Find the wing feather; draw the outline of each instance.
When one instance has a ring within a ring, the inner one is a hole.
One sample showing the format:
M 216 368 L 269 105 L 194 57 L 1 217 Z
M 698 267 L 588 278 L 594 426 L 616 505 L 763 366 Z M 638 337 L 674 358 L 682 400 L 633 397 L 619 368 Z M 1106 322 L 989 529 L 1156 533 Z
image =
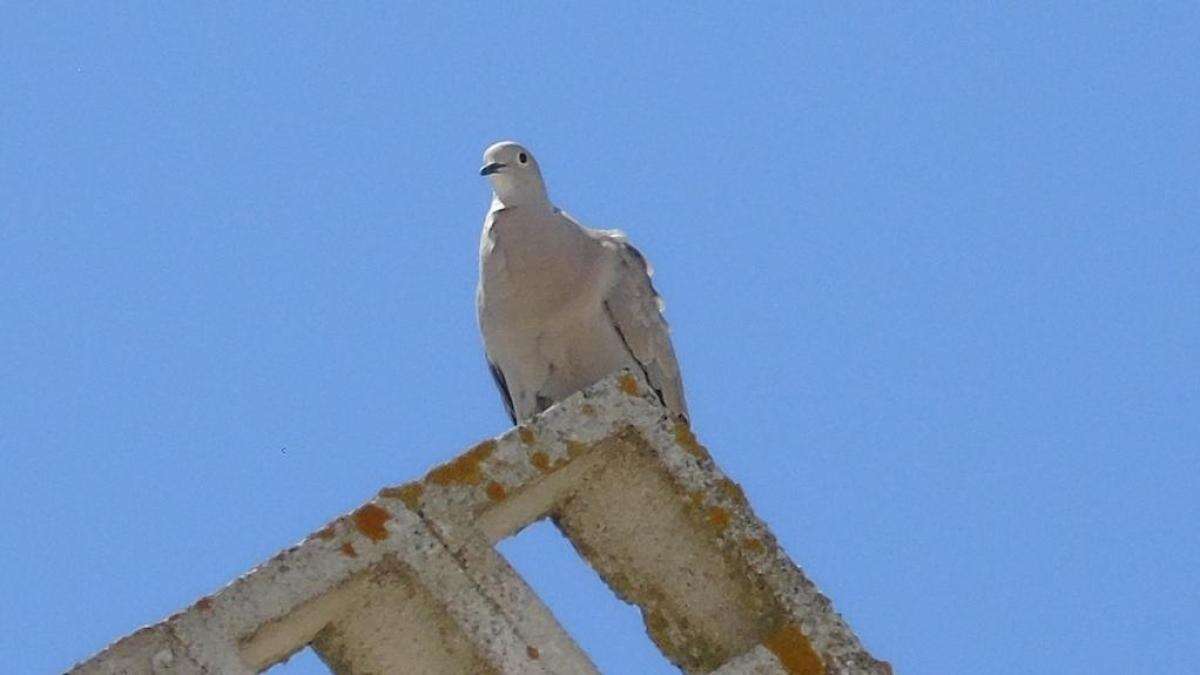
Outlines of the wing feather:
M 605 310 L 635 361 L 639 364 L 648 382 L 655 390 L 666 407 L 686 419 L 688 415 L 679 368 L 670 338 L 668 325 L 661 311 L 662 302 L 651 281 L 652 269 L 640 251 L 630 244 L 624 234 L 616 230 L 587 230 L 590 234 L 613 252 L 617 267 L 613 283 L 604 300 Z
M 514 408 L 512 397 L 507 385 L 506 379 L 503 373 L 495 363 L 488 359 L 487 361 L 489 369 L 497 387 L 500 391 L 506 412 L 516 425 L 517 419 Z

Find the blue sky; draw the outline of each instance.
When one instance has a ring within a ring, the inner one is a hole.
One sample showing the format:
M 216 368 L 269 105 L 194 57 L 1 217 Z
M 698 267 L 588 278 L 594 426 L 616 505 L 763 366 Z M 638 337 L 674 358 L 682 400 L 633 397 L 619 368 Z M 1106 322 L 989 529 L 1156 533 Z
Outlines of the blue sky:
M 592 7 L 536 3 L 444 7 L 104 4 L 29 3 L 0 10 L 0 513 L 0 646 L 8 673 L 56 673 L 126 632 L 181 608 L 370 496 L 508 427 L 482 357 L 473 311 L 477 236 L 490 192 L 476 172 L 485 145 L 518 138 L 536 151 L 556 202 L 593 227 L 623 227 L 656 265 L 698 433 L 801 566 L 828 593 L 871 650 L 903 673 L 1187 672 L 1200 648 L 1200 384 L 1200 47 L 1196 4 L 914 8 L 892 6 Z M 607 673 L 672 672 L 641 633 L 634 610 L 612 599 L 549 526 L 540 525 L 501 545 Z M 279 673 L 320 673 L 315 657 L 300 655 Z

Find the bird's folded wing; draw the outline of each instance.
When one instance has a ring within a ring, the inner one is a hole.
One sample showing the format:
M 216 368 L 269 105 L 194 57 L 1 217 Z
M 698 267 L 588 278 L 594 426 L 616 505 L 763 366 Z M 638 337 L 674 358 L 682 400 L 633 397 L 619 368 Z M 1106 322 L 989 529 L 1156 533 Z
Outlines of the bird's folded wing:
M 640 252 L 629 243 L 621 232 L 614 230 L 587 230 L 589 235 L 599 240 L 612 253 L 617 267 L 612 284 L 604 300 L 605 310 L 635 361 L 639 364 L 648 383 L 655 389 L 665 406 L 686 419 L 687 410 L 679 368 L 669 335 L 669 328 L 662 312 L 663 303 L 651 283 L 652 270 Z

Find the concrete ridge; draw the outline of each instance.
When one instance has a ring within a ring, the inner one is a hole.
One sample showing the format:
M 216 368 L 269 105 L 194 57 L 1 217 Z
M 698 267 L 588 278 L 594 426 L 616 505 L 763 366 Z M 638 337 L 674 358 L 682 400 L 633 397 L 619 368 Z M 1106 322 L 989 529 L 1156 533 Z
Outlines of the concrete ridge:
M 619 597 L 640 607 L 650 636 L 665 656 L 687 673 L 891 673 L 890 666 L 871 657 L 831 604 L 784 553 L 764 523 L 755 516 L 740 487 L 724 475 L 687 425 L 669 414 L 637 375 L 622 371 L 551 408 L 530 422 L 475 446 L 416 481 L 381 489 L 377 496 L 182 611 L 124 637 L 72 669 L 70 673 L 257 673 L 310 645 L 336 673 L 596 673 L 594 665 L 525 582 L 492 546 L 540 518 L 550 518 Z

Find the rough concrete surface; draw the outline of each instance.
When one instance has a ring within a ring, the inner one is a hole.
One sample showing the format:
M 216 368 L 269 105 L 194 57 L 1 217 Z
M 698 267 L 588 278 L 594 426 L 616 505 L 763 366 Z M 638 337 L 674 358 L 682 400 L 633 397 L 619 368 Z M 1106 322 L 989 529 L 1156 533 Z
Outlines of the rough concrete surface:
M 540 518 L 551 518 L 617 595 L 641 608 L 650 635 L 665 656 L 687 673 L 802 674 L 891 673 L 890 666 L 871 657 L 828 601 L 779 548 L 766 526 L 753 514 L 740 488 L 723 474 L 685 424 L 670 416 L 638 377 L 622 372 L 555 406 L 527 424 L 478 445 L 414 482 L 382 489 L 377 497 L 178 614 L 126 636 L 72 669 L 71 673 L 255 673 L 266 669 L 310 644 L 335 673 L 595 673 L 595 667 L 524 581 L 492 546 Z

